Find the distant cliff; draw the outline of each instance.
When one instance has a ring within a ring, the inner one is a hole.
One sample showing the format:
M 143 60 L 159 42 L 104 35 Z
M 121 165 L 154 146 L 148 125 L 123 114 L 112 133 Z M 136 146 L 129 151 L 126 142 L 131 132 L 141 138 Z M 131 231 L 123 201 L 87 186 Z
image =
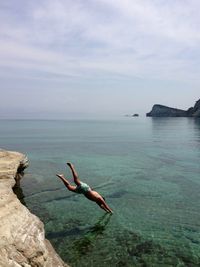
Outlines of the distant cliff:
M 9 152 L 4 150 L 0 150 L 0 267 L 21 267 L 19 266 L 27 267 L 67 267 L 68 265 L 64 263 L 56 253 L 49 241 L 45 239 L 44 227 L 42 222 L 25 207 L 17 198 L 12 189 L 19 175 L 28 165 L 28 159 L 23 155 L 16 152 Z
M 187 110 L 183 110 L 175 108 L 168 107 L 163 105 L 155 104 L 150 112 L 146 114 L 146 116 L 151 117 L 200 117 L 200 99 L 195 103 L 194 107 L 192 107 Z
M 190 111 L 192 114 L 192 116 L 196 117 L 200 117 L 200 98 L 196 103 L 194 107 L 193 108 L 192 107 Z

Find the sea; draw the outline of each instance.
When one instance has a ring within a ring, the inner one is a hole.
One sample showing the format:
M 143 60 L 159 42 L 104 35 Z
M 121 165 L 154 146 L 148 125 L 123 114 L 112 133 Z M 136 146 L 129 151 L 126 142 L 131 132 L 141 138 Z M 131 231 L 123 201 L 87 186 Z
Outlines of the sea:
M 181 266 L 192 267 L 200 266 L 200 118 L 163 118 L 122 117 L 114 119 L 95 120 L 0 120 L 0 148 L 24 153 L 28 156 L 29 166 L 25 171 L 19 187 L 14 189 L 23 204 L 43 221 L 45 227 L 46 237 L 50 241 L 61 258 L 72 267 L 136 266 L 143 267 Z M 87 183 L 95 190 L 104 196 L 108 204 L 114 211 L 113 215 L 105 213 L 95 202 L 90 201 L 82 195 L 71 193 L 57 177 L 56 173 L 63 173 L 68 180 L 73 184 L 72 176 L 66 162 L 73 163 L 82 181 Z

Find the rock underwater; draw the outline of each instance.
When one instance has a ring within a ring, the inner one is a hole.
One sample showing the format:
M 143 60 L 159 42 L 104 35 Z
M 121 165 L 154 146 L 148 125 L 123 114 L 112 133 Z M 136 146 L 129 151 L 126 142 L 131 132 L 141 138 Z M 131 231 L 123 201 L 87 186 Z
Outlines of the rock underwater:
M 192 107 L 187 110 L 183 110 L 175 108 L 168 107 L 163 105 L 155 104 L 150 112 L 145 115 L 148 117 L 200 117 L 200 99 L 199 99 L 194 106 L 195 107 Z
M 0 267 L 21 267 L 19 266 L 27 267 L 67 267 L 68 265 L 64 263 L 55 251 L 49 241 L 45 239 L 44 227 L 42 222 L 34 215 L 22 204 L 14 193 L 13 188 L 16 182 L 15 180 L 18 174 L 24 170 L 28 165 L 28 160 L 22 153 L 0 150 Z

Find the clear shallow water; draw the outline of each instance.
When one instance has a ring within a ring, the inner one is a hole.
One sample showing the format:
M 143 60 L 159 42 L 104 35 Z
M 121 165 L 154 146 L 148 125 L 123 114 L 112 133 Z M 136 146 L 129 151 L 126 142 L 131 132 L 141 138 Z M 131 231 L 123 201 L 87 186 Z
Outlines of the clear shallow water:
M 26 171 L 21 183 L 25 202 L 28 208 L 42 219 L 45 224 L 46 235 L 62 258 L 72 266 L 196 266 L 200 266 L 200 176 L 200 120 L 188 118 L 124 118 L 114 121 L 0 121 L 0 148 L 20 151 L 28 155 L 30 162 L 30 166 Z M 112 216 L 106 214 L 94 203 L 87 200 L 84 196 L 71 193 L 67 191 L 55 175 L 57 172 L 66 174 L 66 176 L 71 177 L 69 170 L 65 166 L 66 160 L 74 163 L 81 179 L 89 184 L 105 196 L 108 203 L 115 212 Z

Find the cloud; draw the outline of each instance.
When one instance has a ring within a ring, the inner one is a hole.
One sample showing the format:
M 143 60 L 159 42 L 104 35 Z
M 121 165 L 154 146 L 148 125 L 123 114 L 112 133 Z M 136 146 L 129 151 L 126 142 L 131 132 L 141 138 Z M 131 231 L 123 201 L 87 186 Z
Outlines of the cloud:
M 137 84 L 138 79 L 149 81 L 156 80 L 162 85 L 169 81 L 189 82 L 198 84 L 200 67 L 200 55 L 199 51 L 200 41 L 200 33 L 199 29 L 200 19 L 198 12 L 200 7 L 199 1 L 195 0 L 172 1 L 154 0 L 78 0 L 74 1 L 68 0 L 40 0 L 30 1 L 22 0 L 16 1 L 8 0 L 0 3 L 0 67 L 1 71 L 0 78 L 11 87 L 11 78 L 38 81 L 33 83 L 39 87 L 46 80 L 46 86 L 52 87 L 52 82 L 65 84 L 67 88 L 73 85 L 78 92 L 80 85 L 86 89 L 90 81 L 97 89 L 99 81 L 116 81 L 119 87 L 124 88 L 124 82 Z

